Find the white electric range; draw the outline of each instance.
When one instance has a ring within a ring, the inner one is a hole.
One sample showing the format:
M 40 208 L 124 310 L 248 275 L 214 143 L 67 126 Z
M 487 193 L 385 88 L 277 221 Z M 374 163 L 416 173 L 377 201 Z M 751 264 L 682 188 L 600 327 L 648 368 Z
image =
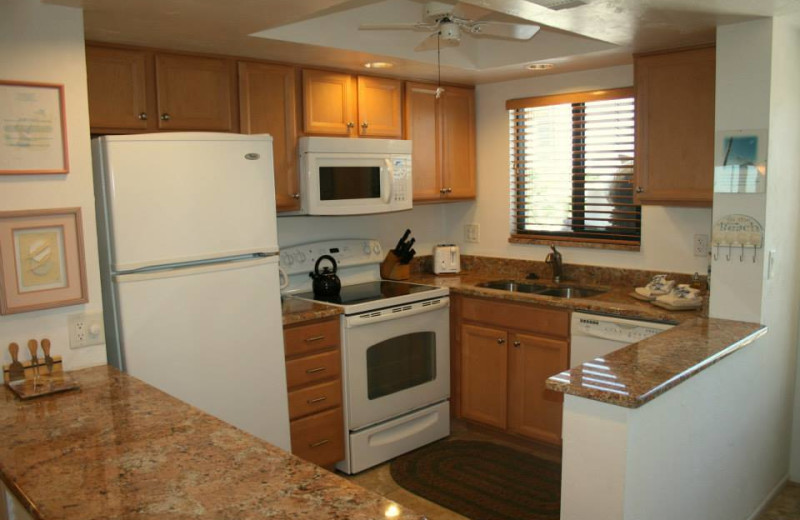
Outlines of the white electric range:
M 305 244 L 284 248 L 280 252 L 280 265 L 288 274 L 288 285 L 282 293 L 289 296 L 339 306 L 344 310 L 340 318 L 346 457 L 336 467 L 350 475 L 449 435 L 450 360 L 449 355 L 449 293 L 448 288 L 380 279 L 380 264 L 385 255 L 378 241 L 363 239 L 343 239 Z M 337 297 L 316 297 L 311 290 L 310 273 L 321 255 L 330 255 L 335 259 L 342 288 Z

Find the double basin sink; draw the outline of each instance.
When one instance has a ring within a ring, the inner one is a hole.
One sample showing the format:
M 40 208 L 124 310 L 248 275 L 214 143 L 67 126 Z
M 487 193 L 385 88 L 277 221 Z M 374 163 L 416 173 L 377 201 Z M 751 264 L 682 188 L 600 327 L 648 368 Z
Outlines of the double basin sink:
M 607 290 L 594 287 L 579 286 L 575 285 L 563 286 L 551 286 L 533 283 L 509 280 L 496 280 L 484 282 L 477 284 L 478 287 L 514 292 L 527 293 L 539 295 L 563 298 L 588 298 L 605 293 Z

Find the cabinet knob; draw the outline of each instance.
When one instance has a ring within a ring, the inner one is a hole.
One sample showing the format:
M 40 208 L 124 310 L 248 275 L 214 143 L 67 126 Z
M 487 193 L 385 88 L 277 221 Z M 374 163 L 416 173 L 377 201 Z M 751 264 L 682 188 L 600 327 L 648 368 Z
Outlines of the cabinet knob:
M 440 194 L 446 194 L 447 192 L 447 188 L 441 188 L 440 190 Z
M 446 187 L 446 193 L 448 193 L 448 194 L 452 192 L 452 188 L 448 187 L 447 189 Z
M 300 197 L 300 193 L 293 193 L 291 196 L 291 198 L 295 199 L 299 199 Z
M 144 121 L 148 119 L 146 112 L 141 112 L 140 114 L 139 112 L 138 118 L 139 120 L 143 120 Z
M 346 124 L 346 125 L 348 129 L 351 129 L 356 125 L 351 121 Z
M 367 121 L 363 121 L 361 124 L 362 129 L 366 130 L 367 129 L 369 125 Z
M 497 341 L 498 344 L 504 344 L 506 340 L 503 338 L 498 338 Z
M 160 118 L 163 121 L 169 121 L 171 118 L 171 116 L 167 113 L 163 113 Z
M 519 341 L 515 341 L 514 340 L 513 345 L 516 348 L 520 348 L 521 344 L 521 342 Z
M 636 188 L 636 193 L 643 193 L 645 191 L 643 187 L 640 186 Z

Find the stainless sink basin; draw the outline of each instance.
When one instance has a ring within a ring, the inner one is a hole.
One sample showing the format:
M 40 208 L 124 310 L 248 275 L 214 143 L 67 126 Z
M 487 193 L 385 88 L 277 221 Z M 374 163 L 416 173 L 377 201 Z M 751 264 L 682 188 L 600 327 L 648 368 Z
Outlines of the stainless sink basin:
M 543 290 L 547 289 L 547 286 L 536 284 L 506 280 L 499 280 L 495 281 L 490 281 L 477 284 L 478 287 L 488 288 L 513 292 L 538 293 Z
M 599 295 L 607 292 L 607 290 L 594 287 L 572 286 L 559 286 L 555 287 L 532 283 L 513 281 L 515 280 L 496 280 L 484 282 L 477 284 L 478 287 L 488 288 L 512 292 L 518 292 L 542 295 L 563 298 L 587 298 Z
M 537 292 L 537 294 L 548 296 L 551 296 L 563 298 L 586 298 L 596 296 L 608 292 L 601 289 L 581 287 L 556 287 Z

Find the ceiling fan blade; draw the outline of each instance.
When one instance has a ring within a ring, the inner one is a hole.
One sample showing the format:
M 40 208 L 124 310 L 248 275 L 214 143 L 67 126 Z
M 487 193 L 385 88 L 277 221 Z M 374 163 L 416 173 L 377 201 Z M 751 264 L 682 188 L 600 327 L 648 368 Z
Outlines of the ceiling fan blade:
M 388 23 L 384 24 L 360 24 L 358 28 L 360 30 L 403 30 L 426 31 L 436 30 L 437 26 L 436 24 L 417 23 Z
M 452 17 L 468 20 L 477 21 L 487 16 L 493 11 L 470 4 L 458 2 L 453 8 L 452 13 Z
M 536 25 L 520 24 L 497 22 L 478 22 L 469 25 L 469 32 L 474 35 L 481 36 L 495 37 L 519 40 L 527 40 L 531 38 L 540 30 L 540 26 Z
M 437 39 L 438 41 L 438 47 L 441 48 L 450 47 L 459 45 L 459 40 L 453 39 L 439 39 L 438 31 L 437 33 L 432 34 L 423 40 L 414 50 L 417 51 L 433 50 L 437 49 Z

